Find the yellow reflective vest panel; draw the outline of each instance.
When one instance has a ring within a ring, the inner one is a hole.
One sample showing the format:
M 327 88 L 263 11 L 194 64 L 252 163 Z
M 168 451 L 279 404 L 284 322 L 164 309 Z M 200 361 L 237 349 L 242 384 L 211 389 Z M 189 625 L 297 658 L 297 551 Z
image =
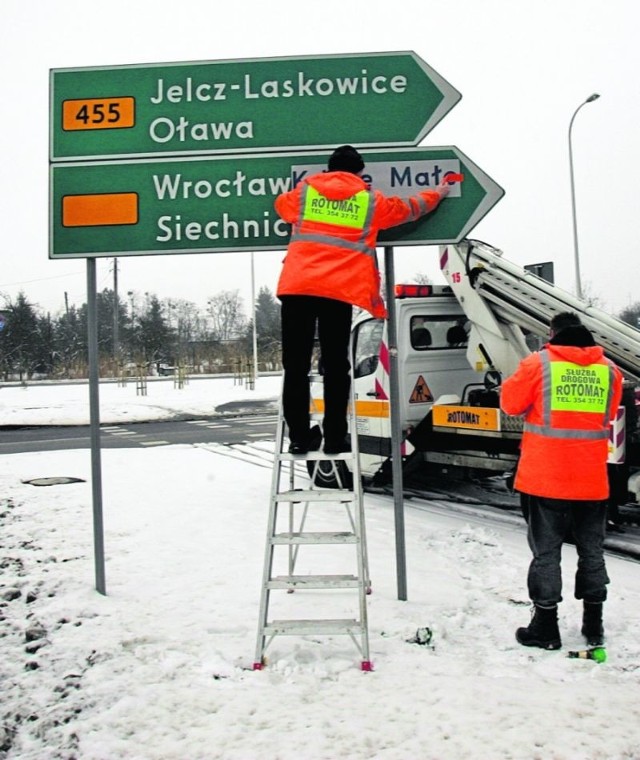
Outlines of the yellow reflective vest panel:
M 593 364 L 585 367 L 573 363 L 561 361 L 550 361 L 550 403 L 551 411 L 562 411 L 607 414 L 607 402 L 611 385 L 611 371 L 608 366 L 600 364 Z
M 313 221 L 363 230 L 367 219 L 367 212 L 371 199 L 370 192 L 363 190 L 346 199 L 331 199 L 324 196 L 311 186 L 307 186 L 302 214 L 303 220 Z

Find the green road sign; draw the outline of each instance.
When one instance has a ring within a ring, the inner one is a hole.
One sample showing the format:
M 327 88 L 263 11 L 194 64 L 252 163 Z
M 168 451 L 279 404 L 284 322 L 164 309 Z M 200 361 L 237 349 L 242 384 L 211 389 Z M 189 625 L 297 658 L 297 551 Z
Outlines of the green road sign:
M 371 146 L 414 146 L 450 111 L 462 95 L 413 52 L 382 53 L 142 65 L 52 70 L 50 76 L 50 157 L 52 161 L 215 154 L 233 152 L 249 153 L 314 148 L 325 149 L 349 142 L 361 148 Z
M 290 231 L 273 210 L 275 197 L 312 172 L 324 170 L 327 158 L 316 152 L 242 156 L 52 164 L 50 171 L 50 259 L 110 256 L 274 250 L 285 249 Z M 463 173 L 464 179 L 436 211 L 418 221 L 385 231 L 379 238 L 381 244 L 402 246 L 458 242 L 500 199 L 505 192 L 456 147 L 370 150 L 363 154 L 370 183 L 387 194 L 407 196 L 437 185 L 448 172 Z

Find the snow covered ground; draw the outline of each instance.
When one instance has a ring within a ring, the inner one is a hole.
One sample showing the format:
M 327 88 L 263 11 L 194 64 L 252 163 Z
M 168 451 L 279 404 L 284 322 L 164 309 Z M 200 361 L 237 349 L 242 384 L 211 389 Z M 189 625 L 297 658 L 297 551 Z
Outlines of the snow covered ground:
M 281 376 L 265 376 L 259 378 L 253 391 L 229 377 L 200 379 L 193 377 L 181 388 L 177 388 L 173 378 L 149 379 L 145 396 L 136 392 L 136 378 L 129 379 L 123 387 L 114 382 L 101 382 L 99 387 L 100 421 L 104 424 L 170 419 L 180 414 L 207 415 L 215 413 L 215 407 L 223 403 L 270 399 L 277 400 L 281 384 Z M 15 384 L 0 387 L 0 426 L 15 425 L 89 425 L 89 396 L 88 383 L 73 383 L 66 384 L 35 383 L 22 386 Z
M 204 445 L 102 451 L 107 596 L 94 591 L 90 466 L 88 450 L 0 456 L 0 758 L 86 760 L 141 760 L 364 759 L 399 760 L 640 758 L 640 565 L 610 557 L 611 594 L 606 609 L 609 660 L 604 664 L 567 658 L 567 650 L 585 648 L 579 632 L 580 606 L 571 596 L 576 553 L 567 545 L 564 558 L 565 600 L 560 610 L 564 648 L 557 652 L 532 651 L 516 645 L 513 630 L 530 619 L 524 582 L 529 558 L 521 523 L 493 522 L 436 502 L 418 508 L 407 501 L 406 522 L 409 602 L 397 601 L 392 502 L 383 496 L 365 496 L 373 594 L 368 598 L 373 673 L 359 671 L 359 655 L 348 638 L 279 637 L 270 645 L 268 668 L 252 671 L 270 480 L 269 441 L 247 446 L 245 457 L 222 446 Z M 150 384 L 147 398 L 136 398 L 134 387 L 100 386 L 102 422 L 171 416 L 185 409 L 202 415 L 226 401 L 274 397 L 279 380 L 261 379 L 255 392 L 233 385 L 232 380 L 192 381 L 187 388 L 175 391 L 171 382 Z M 87 422 L 88 388 L 76 385 L 0 389 L 0 424 Z M 24 481 L 47 476 L 72 476 L 83 481 L 37 488 Z M 422 625 L 433 629 L 432 648 L 406 642 Z M 302 547 L 299 572 L 314 572 L 315 548 Z M 313 592 L 317 611 L 329 603 L 327 592 Z M 336 528 L 322 512 L 315 516 L 317 528 Z M 296 605 L 298 593 L 283 602 Z

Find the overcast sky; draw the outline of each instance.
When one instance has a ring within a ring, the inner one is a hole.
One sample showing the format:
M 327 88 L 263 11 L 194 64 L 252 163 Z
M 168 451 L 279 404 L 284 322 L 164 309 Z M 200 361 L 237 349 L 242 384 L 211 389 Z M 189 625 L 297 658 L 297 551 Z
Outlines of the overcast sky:
M 72 305 L 86 300 L 86 261 L 48 260 L 48 149 L 49 69 L 124 64 L 413 50 L 462 93 L 462 99 L 422 142 L 424 146 L 456 145 L 507 191 L 505 196 L 470 234 L 502 249 L 508 259 L 520 264 L 554 261 L 557 283 L 568 290 L 575 289 L 567 129 L 574 110 L 594 91 L 602 97 L 581 109 L 572 130 L 583 289 L 613 313 L 640 299 L 637 178 L 640 174 L 640 44 L 640 4 L 635 0 L 437 0 L 407 0 L 396 4 L 366 0 L 305 2 L 248 0 L 233 3 L 198 0 L 110 0 L 107 4 L 86 0 L 3 0 L 0 30 L 0 122 L 3 156 L 0 174 L 1 246 L 0 292 L 13 299 L 21 289 L 38 306 L 54 315 L 63 309 L 65 291 Z M 119 258 L 119 290 L 192 300 L 201 306 L 218 290 L 239 288 L 248 308 L 250 296 L 250 254 L 244 253 Z M 396 281 L 407 280 L 420 271 L 439 281 L 436 248 L 396 248 Z M 256 284 L 275 289 L 282 256 L 280 251 L 255 254 Z M 112 287 L 113 259 L 98 259 L 98 288 Z

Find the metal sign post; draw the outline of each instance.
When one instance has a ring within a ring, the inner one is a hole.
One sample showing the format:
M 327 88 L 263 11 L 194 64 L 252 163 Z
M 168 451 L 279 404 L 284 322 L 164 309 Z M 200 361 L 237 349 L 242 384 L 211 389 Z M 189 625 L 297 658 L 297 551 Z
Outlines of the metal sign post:
M 96 589 L 99 593 L 106 595 L 106 586 L 104 544 L 100 434 L 99 387 L 97 303 L 96 292 L 96 260 L 88 257 L 87 262 L 88 343 L 90 423 L 91 455 L 93 509 L 94 553 Z
M 388 339 L 389 361 L 391 441 L 392 473 L 392 481 L 394 502 L 395 535 L 396 545 L 397 591 L 399 600 L 406 601 L 408 597 L 407 588 L 405 530 L 404 517 L 402 459 L 401 451 L 402 437 L 399 391 L 398 353 L 397 324 L 396 319 L 393 247 L 387 245 L 384 249 L 384 265 L 386 288 L 386 298 L 388 314 Z

